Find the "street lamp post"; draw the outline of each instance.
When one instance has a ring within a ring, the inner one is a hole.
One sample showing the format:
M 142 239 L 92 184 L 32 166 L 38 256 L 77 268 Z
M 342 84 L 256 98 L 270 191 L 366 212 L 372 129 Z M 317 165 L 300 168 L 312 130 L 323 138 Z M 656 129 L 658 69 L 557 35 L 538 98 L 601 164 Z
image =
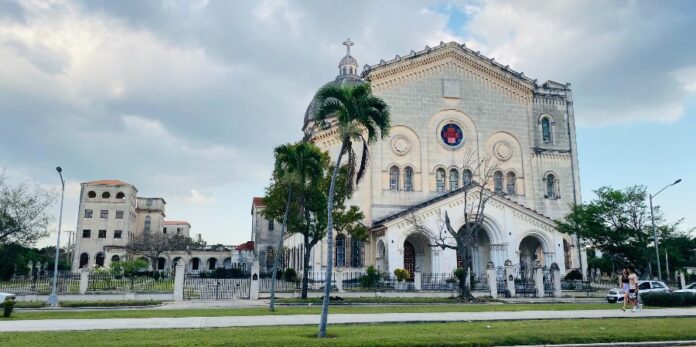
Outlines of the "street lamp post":
M 63 204 L 64 196 L 65 182 L 62 176 L 62 167 L 57 167 L 56 169 L 59 175 L 61 182 L 61 199 L 59 220 L 56 249 L 55 253 L 54 266 L 53 280 L 52 287 L 52 291 L 48 298 L 48 304 L 54 307 L 58 305 L 57 286 L 57 282 L 58 266 L 59 258 L 60 240 L 62 221 Z
M 660 193 L 669 187 L 673 186 L 681 182 L 681 179 L 677 179 L 676 181 L 666 186 L 656 193 L 649 195 L 649 198 L 651 217 L 652 228 L 654 240 L 654 246 L 656 254 L 656 261 L 658 273 L 658 277 L 660 281 L 662 281 L 662 277 L 660 260 L 658 246 L 658 239 L 656 231 L 654 215 L 652 199 Z

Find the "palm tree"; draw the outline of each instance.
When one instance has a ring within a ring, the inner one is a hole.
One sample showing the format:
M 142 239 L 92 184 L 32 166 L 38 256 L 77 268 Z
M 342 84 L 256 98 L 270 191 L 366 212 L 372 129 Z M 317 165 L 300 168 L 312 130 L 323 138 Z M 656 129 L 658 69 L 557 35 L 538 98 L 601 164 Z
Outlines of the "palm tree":
M 368 145 L 375 142 L 379 137 L 383 138 L 387 136 L 390 128 L 390 117 L 388 105 L 381 99 L 373 95 L 368 84 L 338 86 L 332 84 L 324 87 L 317 92 L 317 99 L 320 105 L 314 116 L 315 124 L 323 128 L 333 125 L 337 127 L 342 144 L 332 174 L 327 205 L 327 241 L 328 245 L 326 274 L 319 337 L 326 337 L 326 331 L 333 264 L 333 206 L 336 178 L 344 155 L 348 156 L 348 189 L 352 191 L 354 182 L 358 184 L 364 175 L 369 156 Z M 359 167 L 356 173 L 356 157 L 353 147 L 354 142 L 362 143 L 362 154 Z
M 272 271 L 272 279 L 269 311 L 275 311 L 275 298 L 276 278 L 283 247 L 283 240 L 285 231 L 287 227 L 288 218 L 293 192 L 293 188 L 298 190 L 299 196 L 304 196 L 302 193 L 307 185 L 319 180 L 322 174 L 322 154 L 316 147 L 309 143 L 305 142 L 297 142 L 299 143 L 281 145 L 275 149 L 275 158 L 274 179 L 287 187 L 287 197 L 283 219 L 280 234 L 278 249 L 279 255 L 275 257 Z

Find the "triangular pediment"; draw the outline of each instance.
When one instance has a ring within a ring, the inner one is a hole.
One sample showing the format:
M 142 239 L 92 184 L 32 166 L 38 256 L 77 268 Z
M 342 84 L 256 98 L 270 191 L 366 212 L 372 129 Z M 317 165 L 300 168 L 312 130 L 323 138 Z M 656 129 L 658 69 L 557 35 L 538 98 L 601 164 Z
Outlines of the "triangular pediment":
M 444 209 L 455 208 L 465 203 L 464 193 L 465 188 L 458 188 L 460 189 L 445 193 L 401 211 L 374 221 L 373 220 L 372 229 L 379 229 L 387 226 L 408 223 L 407 218 L 414 216 L 426 217 L 430 215 L 439 213 Z M 522 219 L 546 229 L 551 229 L 555 228 L 555 224 L 553 220 L 537 211 L 522 205 L 503 196 L 493 195 L 487 203 L 487 208 L 502 209 L 508 209 L 517 219 Z M 465 189 L 482 189 L 478 187 Z
M 377 89 L 422 76 L 447 66 L 456 68 L 483 82 L 495 85 L 520 97 L 530 98 L 536 87 L 536 81 L 525 76 L 522 72 L 513 71 L 509 66 L 498 63 L 492 58 L 488 58 L 468 48 L 464 45 L 454 42 L 444 43 L 432 48 L 428 47 L 418 52 L 412 51 L 408 55 L 402 56 L 397 55 L 394 59 L 387 61 L 383 60 L 374 65 L 366 65 L 361 76 Z

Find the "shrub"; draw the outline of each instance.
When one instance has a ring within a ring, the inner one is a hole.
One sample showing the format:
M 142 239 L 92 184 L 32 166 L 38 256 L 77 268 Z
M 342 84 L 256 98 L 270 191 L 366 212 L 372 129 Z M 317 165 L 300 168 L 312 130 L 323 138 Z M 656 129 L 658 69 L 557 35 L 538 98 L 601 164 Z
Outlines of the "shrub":
M 153 274 L 153 278 L 156 282 L 157 281 L 160 279 L 161 275 L 159 271 L 155 271 Z
M 574 269 L 567 273 L 564 278 L 565 281 L 580 280 L 582 280 L 583 279 L 582 274 L 579 269 Z
M 463 268 L 456 268 L 453 272 L 453 276 L 460 281 L 464 281 L 465 279 L 466 273 Z
M 403 269 L 398 268 L 394 270 L 394 274 L 398 282 L 401 282 L 410 278 L 410 275 L 408 271 L 404 269 Z
M 283 275 L 284 280 L 288 282 L 296 282 L 297 280 L 297 275 L 296 271 L 292 268 L 287 268 L 289 269 L 286 269 Z
M 642 303 L 649 306 L 666 307 L 673 307 L 696 306 L 696 293 L 643 293 L 645 294 L 640 294 L 640 296 Z
M 15 301 L 13 297 L 6 297 L 4 301 L 2 307 L 3 305 L 3 317 L 8 318 L 10 317 L 15 305 Z
M 367 288 L 375 287 L 379 282 L 380 280 L 380 275 L 376 269 L 372 266 L 369 266 L 366 271 L 366 274 L 361 277 L 360 278 L 360 283 L 362 287 Z

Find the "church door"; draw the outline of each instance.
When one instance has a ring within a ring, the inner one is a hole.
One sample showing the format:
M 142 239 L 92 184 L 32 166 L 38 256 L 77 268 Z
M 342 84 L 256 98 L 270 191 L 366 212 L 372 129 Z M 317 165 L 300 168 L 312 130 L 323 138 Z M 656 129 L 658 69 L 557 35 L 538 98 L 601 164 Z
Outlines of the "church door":
M 409 241 L 405 241 L 404 246 L 404 269 L 408 271 L 411 279 L 413 279 L 413 276 L 415 268 L 415 251 L 413 245 Z

